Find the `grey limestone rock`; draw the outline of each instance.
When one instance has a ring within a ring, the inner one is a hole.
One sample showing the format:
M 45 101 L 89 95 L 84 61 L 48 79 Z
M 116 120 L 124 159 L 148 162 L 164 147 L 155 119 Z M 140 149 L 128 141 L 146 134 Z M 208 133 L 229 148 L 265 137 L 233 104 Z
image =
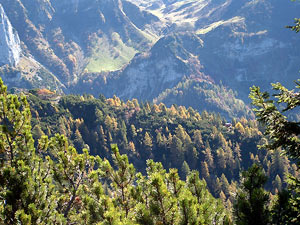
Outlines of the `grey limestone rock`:
M 16 66 L 18 63 L 20 59 L 21 49 L 20 44 L 20 40 L 18 35 L 14 28 L 12 26 L 1 4 L 0 5 L 0 66 L 7 64 L 11 66 Z

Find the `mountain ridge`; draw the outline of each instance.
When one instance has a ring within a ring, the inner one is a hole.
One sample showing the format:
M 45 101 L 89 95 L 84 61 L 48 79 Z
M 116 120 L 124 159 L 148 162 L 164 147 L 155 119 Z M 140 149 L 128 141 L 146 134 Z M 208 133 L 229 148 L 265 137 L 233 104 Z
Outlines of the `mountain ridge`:
M 214 1 L 208 0 L 170 1 L 154 0 L 150 1 L 134 0 L 118 0 L 106 1 L 88 0 L 58 1 L 0 0 L 13 26 L 19 32 L 22 45 L 23 54 L 26 60 L 20 60 L 25 65 L 0 70 L 2 75 L 6 70 L 18 75 L 19 82 L 10 82 L 9 86 L 21 86 L 26 83 L 26 88 L 43 87 L 67 93 L 92 93 L 96 95 L 103 94 L 110 98 L 116 94 L 125 100 L 135 98 L 142 100 L 153 101 L 168 89 L 173 89 L 186 78 L 195 76 L 210 84 L 217 85 L 221 84 L 238 93 L 237 98 L 248 102 L 248 88 L 254 84 L 265 86 L 269 83 L 278 81 L 284 75 L 286 82 L 296 79 L 298 75 L 298 56 L 297 38 L 283 27 L 289 24 L 300 7 L 299 3 L 275 1 L 248 1 L 226 0 Z M 32 60 L 32 75 L 22 71 Z M 274 61 L 278 62 L 274 67 Z

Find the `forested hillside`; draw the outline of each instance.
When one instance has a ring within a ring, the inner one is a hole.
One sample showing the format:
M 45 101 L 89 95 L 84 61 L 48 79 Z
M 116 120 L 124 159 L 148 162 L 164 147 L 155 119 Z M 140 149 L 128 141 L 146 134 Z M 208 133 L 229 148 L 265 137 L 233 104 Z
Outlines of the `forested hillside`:
M 157 162 L 161 162 L 165 168 L 177 168 L 182 179 L 184 179 L 190 170 L 198 170 L 201 178 L 205 179 L 210 190 L 215 197 L 221 197 L 230 207 L 233 200 L 232 196 L 235 192 L 238 185 L 240 172 L 255 163 L 261 164 L 269 177 L 267 186 L 274 194 L 285 186 L 286 171 L 298 177 L 297 166 L 290 162 L 286 156 L 281 156 L 281 150 L 271 152 L 257 148 L 257 144 L 264 144 L 268 141 L 263 136 L 260 128 L 254 119 L 241 118 L 229 121 L 217 114 L 209 113 L 205 111 L 201 113 L 191 108 L 173 105 L 169 108 L 162 103 L 158 104 L 141 103 L 134 99 L 125 103 L 116 97 L 108 99 L 101 96 L 97 99 L 90 95 L 79 96 L 71 95 L 61 97 L 58 103 L 49 99 L 43 100 L 48 97 L 42 91 L 32 91 L 28 95 L 28 100 L 30 104 L 33 117 L 33 134 L 36 139 L 44 134 L 52 136 L 56 133 L 64 134 L 78 150 L 88 146 L 91 154 L 111 159 L 110 144 L 117 144 L 121 153 L 127 154 L 129 159 L 140 172 L 145 173 L 147 159 L 152 159 Z
M 285 28 L 299 12 L 300 4 L 296 2 L 277 0 L 270 1 L 210 0 L 167 1 L 155 0 L 146 1 L 134 0 L 113 0 L 109 1 L 87 0 L 0 0 L 1 17 L 7 26 L 0 26 L 1 34 L 0 42 L 3 47 L 0 53 L 0 76 L 10 88 L 44 88 L 63 93 L 83 94 L 88 93 L 97 96 L 102 93 L 108 98 L 117 96 L 125 101 L 135 98 L 141 101 L 163 101 L 168 107 L 172 104 L 180 105 L 184 102 L 187 108 L 191 106 L 198 110 L 217 111 L 227 118 L 245 116 L 248 112 L 241 100 L 248 104 L 248 89 L 254 84 L 269 88 L 269 83 L 278 81 L 283 77 L 293 80 L 297 79 L 299 55 L 297 34 L 291 34 Z M 199 83 L 200 88 L 193 91 L 182 91 L 184 96 L 175 94 L 181 84 L 186 82 Z M 218 87 L 224 86 L 224 95 L 232 97 L 234 104 L 224 101 L 223 93 L 208 93 L 205 86 L 217 92 Z M 185 100 L 191 98 L 201 101 L 197 106 Z
M 239 225 L 298 225 L 300 220 L 300 113 L 300 78 L 293 90 L 288 90 L 299 76 L 299 41 L 300 19 L 291 20 L 299 14 L 300 1 L 264 0 L 146 0 L 0 0 L 0 224 L 64 224 L 68 225 L 81 224 L 110 225 L 129 224 L 198 225 L 202 224 Z
M 292 136 L 286 136 L 283 132 L 292 134 L 299 131 L 290 129 L 296 123 L 286 121 L 273 106 L 267 96 L 254 87 L 251 95 L 255 104 L 264 110 L 256 110 L 260 120 L 265 120 L 267 125 L 266 133 L 270 135 L 272 142 L 268 143 L 260 131 L 255 120 L 235 119 L 230 123 L 218 115 L 210 114 L 205 111 L 200 114 L 191 108 L 187 109 L 181 106 L 151 105 L 134 100 L 125 103 L 116 97 L 107 100 L 102 96 L 98 99 L 88 95 L 82 96 L 69 95 L 61 98 L 54 93 L 46 90 L 33 90 L 26 94 L 31 107 L 23 94 L 18 96 L 6 93 L 6 88 L 1 82 L 0 147 L 1 151 L 0 184 L 0 221 L 6 224 L 85 224 L 125 224 L 129 223 L 140 224 L 230 224 L 234 222 L 252 221 L 256 224 L 271 221 L 275 224 L 289 221 L 293 224 L 297 224 L 298 202 L 298 166 L 289 161 L 277 147 L 283 146 L 297 163 L 298 155 L 293 146 L 298 147 L 297 140 Z M 282 96 L 287 96 L 288 109 L 294 108 L 298 103 L 293 94 L 278 84 L 274 88 L 281 91 L 279 102 Z M 275 151 L 258 150 L 255 144 L 260 144 Z M 248 172 L 243 172 L 241 182 L 239 172 L 253 165 Z M 279 129 L 277 133 L 273 133 L 271 129 Z M 286 181 L 290 183 L 286 191 Z M 282 127 L 281 122 L 288 125 Z M 55 135 L 51 132 L 60 132 Z M 215 199 L 212 194 L 220 200 Z
M 113 160 L 112 164 L 102 156 L 91 156 L 88 149 L 80 147 L 81 155 L 77 152 L 75 148 L 69 145 L 67 138 L 59 134 L 52 137 L 42 135 L 37 140 L 33 139 L 37 132 L 31 133 L 31 116 L 30 109 L 25 96 L 10 95 L 6 93 L 6 88 L 0 78 L 0 196 L 0 224 L 7 224 L 135 224 L 187 224 L 191 223 L 220 224 L 230 224 L 230 212 L 224 208 L 221 200 L 216 200 L 207 190 L 205 181 L 200 180 L 198 172 L 194 171 L 188 174 L 186 181 L 180 180 L 176 169 L 165 170 L 161 163 L 156 163 L 152 160 L 147 160 L 146 173 L 142 174 L 135 170 L 134 166 L 129 163 L 126 155 L 120 155 L 117 147 L 113 145 L 110 151 Z

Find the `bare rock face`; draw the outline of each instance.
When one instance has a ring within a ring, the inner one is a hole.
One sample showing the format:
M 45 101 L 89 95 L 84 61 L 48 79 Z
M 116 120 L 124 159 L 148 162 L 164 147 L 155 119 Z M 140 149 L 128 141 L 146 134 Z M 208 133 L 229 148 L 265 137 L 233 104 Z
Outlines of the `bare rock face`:
M 1 4 L 0 5 L 0 66 L 7 64 L 11 66 L 16 66 L 18 63 L 20 59 L 21 50 L 19 37 L 17 33 L 12 26 L 8 18 L 5 13 L 3 8 Z

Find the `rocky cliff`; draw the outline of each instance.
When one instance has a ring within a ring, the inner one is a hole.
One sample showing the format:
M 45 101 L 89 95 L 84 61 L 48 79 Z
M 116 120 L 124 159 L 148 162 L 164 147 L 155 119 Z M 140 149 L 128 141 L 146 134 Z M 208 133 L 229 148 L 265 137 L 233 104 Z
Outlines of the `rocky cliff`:
M 191 43 L 194 42 L 195 47 L 202 45 L 202 40 L 193 34 L 171 34 L 173 35 L 168 35 L 162 38 L 153 46 L 149 52 L 137 55 L 126 68 L 122 71 L 120 76 L 110 88 L 117 95 L 125 99 L 137 98 L 141 100 L 151 100 L 159 95 L 162 91 L 173 87 L 185 77 L 196 76 L 202 79 L 210 80 L 208 76 L 204 76 L 201 72 L 201 66 L 199 60 L 189 51 L 188 46 L 183 45 L 186 40 Z
M 130 61 L 138 51 L 142 51 L 149 48 L 156 39 L 156 37 L 151 35 L 151 26 L 146 29 L 140 25 L 147 25 L 157 18 L 149 16 L 149 13 L 143 13 L 138 7 L 130 7 L 130 3 L 126 2 L 126 7 L 123 6 L 124 1 L 118 0 L 103 1 L 93 0 L 74 0 L 70 1 L 64 0 L 0 0 L 6 13 L 12 24 L 18 32 L 21 40 L 30 54 L 42 65 L 53 74 L 60 82 L 69 87 L 77 83 L 78 78 L 91 72 L 114 71 L 120 69 Z M 129 18 L 126 14 L 134 15 L 134 21 Z
M 21 50 L 19 37 L 16 31 L 12 26 L 1 4 L 0 5 L 0 49 L 1 47 L 0 54 L 0 66 L 7 64 L 11 66 L 16 66 L 18 63 L 20 59 Z

